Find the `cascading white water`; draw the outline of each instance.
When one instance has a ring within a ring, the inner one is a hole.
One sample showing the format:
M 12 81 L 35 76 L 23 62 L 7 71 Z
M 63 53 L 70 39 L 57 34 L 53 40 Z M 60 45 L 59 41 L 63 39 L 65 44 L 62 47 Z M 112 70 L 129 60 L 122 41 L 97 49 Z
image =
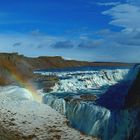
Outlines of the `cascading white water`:
M 50 95 L 48 95 L 44 97 L 44 103 L 45 103 L 53 108 L 60 113 L 64 115 L 65 115 L 66 111 L 66 103 L 64 99 L 62 98 L 60 98 L 60 99 Z
M 41 72 L 41 74 L 46 75 L 57 75 L 60 79 L 58 83 L 53 87 L 53 92 L 76 92 L 80 90 L 84 90 L 91 89 L 99 88 L 103 86 L 108 86 L 116 84 L 117 82 L 121 80 L 126 76 L 129 71 L 129 69 L 121 69 L 117 68 L 119 69 L 103 69 L 99 70 L 81 71 L 76 71 L 54 72 Z
M 100 137 L 102 133 L 102 136 L 105 136 L 106 134 L 107 129 L 108 131 L 107 125 L 108 127 L 108 121 L 111 115 L 111 112 L 107 109 L 106 108 L 94 105 L 93 103 L 82 102 L 79 104 L 75 104 L 69 103 L 67 104 L 67 108 L 66 115 L 70 121 L 71 125 L 76 128 L 87 134 L 95 136 Z
M 68 102 L 67 102 L 63 99 L 54 98 L 53 96 L 49 96 L 51 97 L 49 99 L 47 95 L 46 98 L 46 103 L 56 110 L 63 114 L 67 116 L 68 120 L 70 120 L 70 122 L 71 126 L 77 129 L 86 134 L 94 136 L 99 137 L 103 140 L 123 140 L 127 139 L 130 133 L 138 124 L 135 123 L 136 117 L 138 115 L 137 112 L 139 111 L 135 110 L 121 110 L 115 111 L 117 110 L 111 111 L 106 108 L 95 104 L 91 102 L 79 102 L 75 103 L 74 101 Z
M 77 92 L 79 90 L 85 90 L 89 89 L 96 88 L 107 85 L 112 85 L 116 83 L 124 77 L 128 72 L 128 70 L 121 70 L 117 69 L 119 70 L 109 70 L 105 71 L 105 70 L 100 71 L 96 71 L 84 73 L 65 73 L 65 75 L 61 75 L 65 77 L 68 75 L 72 76 L 67 79 L 63 79 L 61 80 L 54 86 L 53 91 L 58 92 Z
M 114 70 L 106 69 L 101 69 L 97 71 L 83 72 L 84 71 L 72 72 L 56 73 L 60 78 L 60 80 L 53 89 L 55 91 L 51 93 L 44 96 L 44 102 L 49 105 L 62 114 L 66 115 L 70 122 L 73 127 L 78 129 L 86 134 L 100 137 L 104 140 L 111 140 L 109 139 L 116 140 L 120 139 L 122 140 L 127 138 L 130 131 L 133 129 L 134 123 L 133 119 L 137 116 L 135 112 L 134 115 L 130 114 L 134 111 L 129 111 L 127 110 L 123 111 L 120 109 L 123 104 L 123 100 L 127 92 L 129 87 L 136 76 L 137 70 L 132 68 L 133 69 L 112 69 Z M 96 95 L 97 99 L 91 101 L 84 99 L 79 95 L 88 95 L 86 96 Z M 105 85 L 106 88 L 102 90 Z M 123 117 L 127 118 L 126 121 Z M 122 128 L 121 124 L 124 124 Z

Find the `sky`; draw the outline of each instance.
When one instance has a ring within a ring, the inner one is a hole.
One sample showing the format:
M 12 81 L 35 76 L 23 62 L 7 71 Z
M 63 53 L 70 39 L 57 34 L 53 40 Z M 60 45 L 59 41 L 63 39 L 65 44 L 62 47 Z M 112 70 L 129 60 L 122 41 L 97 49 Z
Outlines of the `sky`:
M 99 61 L 136 62 L 140 62 L 140 0 L 13 0 L 15 1 L 7 0 L 0 0 L 0 52 L 17 52 L 26 56 L 36 57 L 37 56 L 61 56 L 66 59 L 71 59 L 91 61 Z

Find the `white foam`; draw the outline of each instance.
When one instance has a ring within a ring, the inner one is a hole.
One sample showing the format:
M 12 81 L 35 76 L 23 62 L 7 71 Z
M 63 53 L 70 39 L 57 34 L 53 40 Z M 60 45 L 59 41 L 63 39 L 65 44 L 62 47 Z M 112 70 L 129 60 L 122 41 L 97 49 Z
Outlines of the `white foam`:
M 124 77 L 128 74 L 129 70 L 130 69 L 117 69 L 115 70 L 108 70 L 90 71 L 85 71 L 71 72 L 67 72 L 61 73 L 63 72 L 57 73 L 56 74 L 56 75 L 62 78 L 53 88 L 53 91 L 56 92 L 76 92 L 80 90 L 83 90 L 99 88 L 103 86 L 108 86 L 113 85 L 120 81 L 120 80 L 124 79 Z

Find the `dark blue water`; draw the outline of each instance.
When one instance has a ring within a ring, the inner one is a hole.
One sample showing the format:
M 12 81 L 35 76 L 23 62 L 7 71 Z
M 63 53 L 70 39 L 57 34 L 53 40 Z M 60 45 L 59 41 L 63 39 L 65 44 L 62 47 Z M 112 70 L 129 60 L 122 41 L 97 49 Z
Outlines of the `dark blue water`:
M 82 67 L 78 67 L 64 68 L 50 69 L 46 69 L 36 70 L 33 72 L 68 72 L 83 71 L 94 71 L 92 70 L 97 71 L 103 69 L 104 69 L 108 70 L 106 69 L 110 70 L 121 69 L 125 69 L 132 68 L 132 66 L 106 66 L 108 67 L 104 66 L 86 66 Z

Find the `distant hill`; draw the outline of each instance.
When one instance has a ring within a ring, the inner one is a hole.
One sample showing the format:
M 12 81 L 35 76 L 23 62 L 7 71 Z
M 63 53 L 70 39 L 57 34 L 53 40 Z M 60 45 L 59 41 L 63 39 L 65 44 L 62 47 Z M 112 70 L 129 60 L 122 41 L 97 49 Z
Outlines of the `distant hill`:
M 34 58 L 24 57 L 25 60 L 29 62 L 28 63 L 32 66 L 33 69 L 46 69 L 61 68 L 75 67 L 90 66 L 129 66 L 133 64 L 127 63 L 111 62 L 92 62 L 84 61 L 70 60 L 66 60 L 64 59 L 60 56 L 48 57 L 42 56 L 40 57 Z
M 19 80 L 24 83 L 24 82 L 29 80 L 33 78 L 33 70 L 44 69 L 63 68 L 72 67 L 91 66 L 126 66 L 133 65 L 128 63 L 108 62 L 90 62 L 82 61 L 70 60 L 66 60 L 59 56 L 50 57 L 44 56 L 34 58 L 28 57 L 26 57 L 22 55 L 18 55 L 18 53 L 0 53 L 0 85 L 3 85 L 12 84 L 18 80 Z

